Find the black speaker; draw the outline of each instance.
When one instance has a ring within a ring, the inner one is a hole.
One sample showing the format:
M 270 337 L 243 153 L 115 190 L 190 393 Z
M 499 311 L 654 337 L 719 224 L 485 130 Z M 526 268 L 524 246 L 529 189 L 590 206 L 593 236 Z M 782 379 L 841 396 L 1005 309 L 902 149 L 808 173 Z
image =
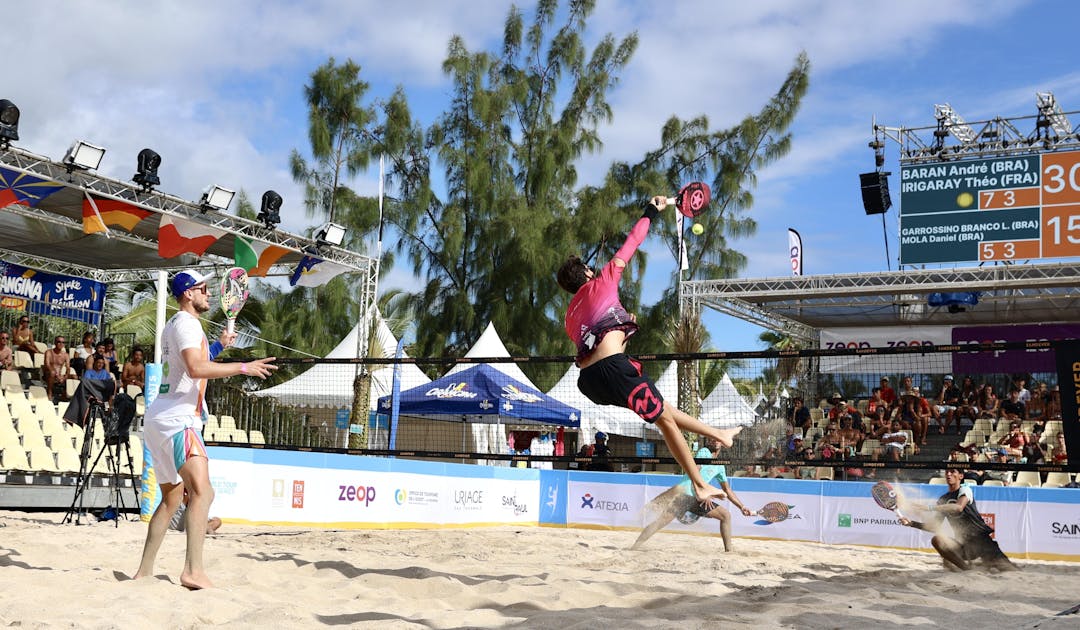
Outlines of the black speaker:
M 865 213 L 868 215 L 883 214 L 892 206 L 888 188 L 888 172 L 873 172 L 860 174 L 860 178 L 862 197 Z

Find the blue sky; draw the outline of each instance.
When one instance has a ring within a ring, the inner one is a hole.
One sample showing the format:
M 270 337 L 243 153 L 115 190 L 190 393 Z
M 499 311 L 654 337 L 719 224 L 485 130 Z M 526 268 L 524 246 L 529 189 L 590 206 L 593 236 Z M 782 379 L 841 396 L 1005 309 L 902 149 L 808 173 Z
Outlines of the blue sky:
M 932 125 L 934 104 L 948 102 L 967 120 L 1035 114 L 1035 91 L 1052 90 L 1066 111 L 1080 108 L 1080 47 L 1067 29 L 1080 19 L 1080 3 L 1066 1 L 848 1 L 599 0 L 589 35 L 640 33 L 640 47 L 610 98 L 615 121 L 600 130 L 605 150 L 580 162 L 581 184 L 596 182 L 612 159 L 634 159 L 656 143 L 661 122 L 671 115 L 708 115 L 714 129 L 729 126 L 756 109 L 776 90 L 799 50 L 807 51 L 813 67 L 809 92 L 793 128 L 792 153 L 760 173 L 752 213 L 759 225 L 757 235 L 734 243 L 751 260 L 742 277 L 787 276 L 786 229 L 793 226 L 804 236 L 806 274 L 869 272 L 887 268 L 880 217 L 867 217 L 862 210 L 857 174 L 872 169 L 871 119 L 890 125 Z M 304 216 L 300 191 L 287 174 L 289 150 L 307 146 L 302 88 L 314 68 L 331 56 L 357 60 L 375 98 L 386 97 L 397 84 L 403 86 L 415 111 L 428 124 L 446 103 L 447 81 L 440 68 L 451 34 L 462 34 L 471 50 L 496 47 L 510 2 L 503 0 L 429 0 L 389 3 L 370 0 L 121 2 L 12 2 L 5 7 L 8 31 L 21 41 L 8 52 L 0 93 L 22 109 L 20 147 L 58 159 L 76 137 L 107 147 L 103 173 L 130 179 L 138 149 L 151 146 L 163 156 L 161 190 L 195 200 L 208 183 L 246 190 L 255 199 L 270 187 L 285 196 L 283 227 L 298 233 L 319 220 Z M 757 327 L 715 313 L 705 318 L 717 349 L 757 349 Z M 663 289 L 675 264 L 662 245 L 649 246 L 648 302 Z M 894 209 L 886 215 L 892 269 L 896 269 L 898 178 L 892 177 Z M 360 193 L 376 194 L 377 171 L 351 182 Z M 408 271 L 393 270 L 384 286 L 410 286 Z M 888 145 L 886 169 L 899 173 L 897 146 Z M 528 13 L 532 2 L 518 3 Z

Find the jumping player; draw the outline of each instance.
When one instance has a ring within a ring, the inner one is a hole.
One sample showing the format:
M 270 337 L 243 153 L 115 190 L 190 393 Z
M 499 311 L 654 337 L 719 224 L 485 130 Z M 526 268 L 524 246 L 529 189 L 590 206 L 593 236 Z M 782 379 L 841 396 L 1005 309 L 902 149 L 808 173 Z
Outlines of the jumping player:
M 579 390 L 594 403 L 626 407 L 660 430 L 668 447 L 691 481 L 695 498 L 702 504 L 712 497 L 724 497 L 723 491 L 705 483 L 679 430 L 688 431 L 713 438 L 722 446 L 729 447 L 741 428 L 719 429 L 707 425 L 677 409 L 665 401 L 653 382 L 643 371 L 640 363 L 625 354 L 627 342 L 638 328 L 635 317 L 627 313 L 618 296 L 618 285 L 625 267 L 646 236 L 652 221 L 667 204 L 665 196 L 655 196 L 651 201 L 612 260 L 596 275 L 578 256 L 570 256 L 557 272 L 557 281 L 562 288 L 573 294 L 565 319 L 565 330 L 577 348 L 577 364 L 581 370 L 578 382 Z
M 171 520 L 186 492 L 188 496 L 185 563 L 180 579 L 182 585 L 192 590 L 213 586 L 205 572 L 202 552 L 208 521 L 208 513 L 214 494 L 209 477 L 206 449 L 200 434 L 205 406 L 204 396 L 207 379 L 228 377 L 240 374 L 265 378 L 277 369 L 269 358 L 243 363 L 213 363 L 212 357 L 235 340 L 236 334 L 223 331 L 220 340 L 209 346 L 198 317 L 210 309 L 206 277 L 194 270 L 181 271 L 172 279 L 171 290 L 178 303 L 179 311 L 165 325 L 162 336 L 164 372 L 159 394 L 145 413 L 144 440 L 150 451 L 157 479 L 161 486 L 161 502 L 151 518 L 136 579 L 152 575 L 154 561 Z
M 948 491 L 940 497 L 934 505 L 924 505 L 908 504 L 904 509 L 911 507 L 928 512 L 932 522 L 922 523 L 903 518 L 898 521 L 903 525 L 934 532 L 931 543 L 942 557 L 945 568 L 951 570 L 969 570 L 974 560 L 980 559 L 991 568 L 1001 571 L 1017 570 L 1017 568 L 1000 549 L 999 544 L 990 537 L 994 530 L 987 525 L 976 508 L 971 487 L 963 484 L 963 472 L 958 469 L 946 469 L 945 474 Z M 945 518 L 949 520 L 955 539 L 940 532 L 940 525 Z

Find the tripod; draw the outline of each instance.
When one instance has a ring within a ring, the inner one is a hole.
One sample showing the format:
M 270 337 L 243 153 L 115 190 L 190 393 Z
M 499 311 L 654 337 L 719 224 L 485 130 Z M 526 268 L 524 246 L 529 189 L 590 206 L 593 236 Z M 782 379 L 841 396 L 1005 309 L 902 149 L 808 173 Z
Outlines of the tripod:
M 84 505 L 86 492 L 91 487 L 92 475 L 102 457 L 106 456 L 111 496 L 110 506 L 114 506 L 117 511 L 114 526 L 118 527 L 120 516 L 126 508 L 121 481 L 122 455 L 126 456 L 128 469 L 132 488 L 139 488 L 139 482 L 136 476 L 130 451 L 128 430 L 120 431 L 115 415 L 107 416 L 104 402 L 91 397 L 85 428 L 83 447 L 80 453 L 80 468 L 77 479 L 72 503 L 62 522 L 80 524 L 85 511 Z M 90 464 L 94 435 L 99 420 L 106 435 L 103 444 Z

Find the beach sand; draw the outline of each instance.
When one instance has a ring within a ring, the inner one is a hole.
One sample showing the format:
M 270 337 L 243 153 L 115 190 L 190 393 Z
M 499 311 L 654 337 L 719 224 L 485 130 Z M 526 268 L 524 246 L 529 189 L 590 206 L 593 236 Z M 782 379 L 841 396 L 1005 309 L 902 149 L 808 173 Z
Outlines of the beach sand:
M 628 551 L 638 532 L 528 527 L 427 530 L 323 530 L 227 525 L 206 544 L 207 569 L 219 588 L 191 593 L 178 584 L 184 549 L 184 535 L 172 531 L 165 539 L 153 579 L 131 581 L 146 530 L 139 521 L 106 522 L 85 526 L 58 525 L 63 514 L 0 512 L 0 626 L 103 628 L 291 628 L 331 626 L 370 628 L 537 628 L 613 630 L 627 628 L 859 628 L 863 627 L 1078 628 L 1080 615 L 1053 616 L 1080 602 L 1080 564 L 1020 561 L 1023 571 L 1001 574 L 944 572 L 936 555 L 921 552 L 736 538 L 734 553 L 724 554 L 719 537 L 659 533 L 639 551 Z

